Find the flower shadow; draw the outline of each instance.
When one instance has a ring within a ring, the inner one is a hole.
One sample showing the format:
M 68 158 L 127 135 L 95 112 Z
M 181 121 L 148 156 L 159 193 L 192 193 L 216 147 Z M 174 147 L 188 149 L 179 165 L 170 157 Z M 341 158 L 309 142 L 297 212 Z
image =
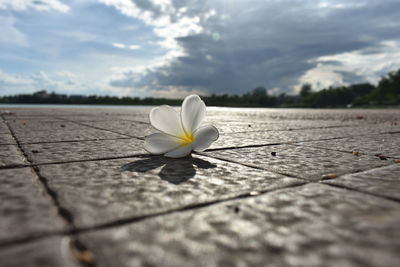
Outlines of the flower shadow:
M 158 175 L 161 179 L 170 183 L 175 184 L 179 184 L 184 182 L 194 177 L 196 173 L 196 168 L 207 169 L 214 168 L 218 166 L 200 158 L 195 158 L 191 156 L 186 157 L 177 159 L 171 158 L 167 158 L 162 156 L 158 156 L 146 155 L 144 159 L 139 160 L 132 162 L 126 164 L 121 167 L 123 171 L 138 172 L 144 173 L 158 168 L 163 166 Z

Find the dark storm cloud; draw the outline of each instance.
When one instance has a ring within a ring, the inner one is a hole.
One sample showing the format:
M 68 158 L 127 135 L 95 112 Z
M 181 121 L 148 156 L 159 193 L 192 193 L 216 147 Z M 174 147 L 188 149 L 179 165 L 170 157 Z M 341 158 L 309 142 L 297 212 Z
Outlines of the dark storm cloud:
M 156 85 L 161 88 L 175 87 L 204 90 L 211 93 L 216 92 L 243 93 L 259 85 L 271 88 L 279 88 L 283 91 L 289 92 L 299 82 L 299 78 L 308 70 L 316 66 L 315 59 L 321 56 L 330 55 L 353 51 L 375 46 L 385 40 L 394 40 L 399 38 L 400 8 L 400 1 L 320 1 L 308 0 L 296 1 L 283 0 L 281 1 L 189 1 L 175 1 L 175 8 L 187 7 L 186 13 L 195 16 L 208 13 L 212 8 L 216 11 L 215 16 L 200 20 L 203 31 L 199 34 L 178 38 L 178 42 L 185 52 L 185 56 L 176 58 L 168 64 L 148 71 L 141 79 L 134 79 L 134 73 L 129 73 L 124 77 L 111 83 L 115 86 L 142 86 L 147 84 Z M 362 79 L 356 75 L 342 73 L 343 79 Z

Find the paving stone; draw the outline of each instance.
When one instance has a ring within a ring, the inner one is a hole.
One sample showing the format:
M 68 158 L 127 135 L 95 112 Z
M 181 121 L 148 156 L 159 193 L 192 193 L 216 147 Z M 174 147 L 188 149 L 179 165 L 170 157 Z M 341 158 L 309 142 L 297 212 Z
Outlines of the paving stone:
M 16 143 L 13 137 L 10 133 L 3 133 L 5 134 L 0 134 L 0 145 L 11 144 L 16 144 Z
M 368 126 L 363 127 L 346 127 L 307 129 L 300 129 L 283 131 L 279 130 L 236 132 L 229 132 L 225 128 L 221 131 L 220 138 L 209 147 L 213 149 L 231 147 L 239 147 L 253 145 L 276 144 L 307 141 L 332 139 L 335 138 L 343 138 L 351 136 L 355 137 L 356 136 L 365 135 L 369 134 L 368 138 L 378 140 L 382 137 L 378 136 L 380 132 L 385 131 L 385 128 L 372 128 Z M 392 128 L 386 130 L 391 132 Z M 340 143 L 340 139 L 336 142 Z
M 270 136 L 275 137 L 274 133 L 278 134 L 283 138 L 294 141 L 309 140 L 313 140 L 344 137 L 359 136 L 371 135 L 372 136 L 377 135 L 383 132 L 391 132 L 395 130 L 394 128 L 390 127 L 386 128 L 382 126 L 383 127 L 359 126 L 354 127 L 343 127 L 308 129 L 300 129 L 282 132 L 283 131 L 268 131 L 252 132 L 251 137 L 255 139 L 269 139 Z
M 77 227 L 108 226 L 81 235 L 81 240 L 95 252 L 99 266 L 356 266 L 397 266 L 399 261 L 399 189 L 397 185 L 398 169 L 393 159 L 385 160 L 369 155 L 356 156 L 349 153 L 339 152 L 347 149 L 345 141 L 352 140 L 368 151 L 381 147 L 382 132 L 400 132 L 400 110 L 352 110 L 254 109 L 208 108 L 206 122 L 211 122 L 220 129 L 221 137 L 212 148 L 223 148 L 315 140 L 342 137 L 321 148 L 305 147 L 310 143 L 323 144 L 330 141 L 306 142 L 300 144 L 208 151 L 207 155 L 240 162 L 256 168 L 200 156 L 177 160 L 139 155 L 145 153 L 142 141 L 124 136 L 93 128 L 97 127 L 135 136 L 143 136 L 152 131 L 149 125 L 135 122 L 149 122 L 148 115 L 152 107 L 100 108 L 13 109 L 11 114 L 2 113 L 21 142 L 46 142 L 39 144 L 22 144 L 23 148 L 34 163 L 54 163 L 38 166 L 63 208 L 70 213 Z M 63 230 L 67 227 L 57 214 L 54 205 L 37 180 L 28 179 L 32 174 L 24 175 L 19 172 L 28 168 L 0 169 L 0 183 L 9 185 L 0 188 L 0 266 L 14 257 L 17 266 L 55 266 L 72 265 L 70 260 L 59 258 L 59 240 L 43 245 L 41 240 L 9 247 L 4 245 L 9 239 L 29 237 L 48 231 Z M 303 184 L 304 180 L 286 177 L 276 172 L 299 176 L 317 182 L 323 174 L 334 173 L 338 178 L 232 201 L 228 199 Z M 398 154 L 397 135 L 393 134 L 384 140 L 387 146 L 381 152 L 393 156 Z M 0 145 L 0 149 L 8 149 L 3 159 L 23 159 L 16 145 Z M 182 211 L 141 220 L 143 216 L 177 209 Z M 95 158 L 130 157 L 122 159 L 95 160 Z M 11 206 L 17 210 L 14 215 L 8 214 Z M 1 130 L 4 124 L 0 121 L 0 134 L 10 134 Z M 8 168 L 20 163 L 6 163 Z M 219 205 L 213 202 L 227 200 Z M 95 161 L 78 162 L 87 159 Z
M 56 118 L 48 115 L 46 116 L 17 116 L 7 117 L 7 122 L 14 122 L 12 123 L 19 122 L 31 122 L 29 121 L 36 122 L 59 122 L 63 120 L 61 120 Z
M 247 164 L 258 166 L 272 171 L 289 175 L 293 175 L 314 181 L 322 178 L 322 175 L 333 173 L 337 175 L 388 165 L 390 162 L 386 160 L 381 160 L 376 157 L 364 155 L 359 156 L 355 156 L 350 153 L 339 152 L 331 150 L 321 149 L 291 145 L 277 145 L 270 146 L 213 151 L 207 152 L 201 152 L 205 155 L 215 156 Z M 276 152 L 275 157 L 270 153 Z
M 67 132 L 79 130 L 86 129 L 87 127 L 71 122 L 67 122 L 59 120 L 60 121 L 47 121 L 27 120 L 18 120 L 9 122 L 10 126 L 13 131 L 22 135 L 26 135 L 27 133 L 38 132 L 44 132 L 63 131 L 67 131 Z
M 343 150 L 353 152 L 358 152 L 373 155 L 381 154 L 386 156 L 395 157 L 400 157 L 400 133 L 396 134 L 385 134 L 374 136 L 361 136 L 350 138 L 331 140 L 319 141 L 303 143 L 299 143 L 299 145 L 326 148 L 339 150 Z
M 94 127 L 111 130 L 119 133 L 124 134 L 135 137 L 143 137 L 155 132 L 158 132 L 149 124 L 139 123 L 131 121 L 124 120 L 124 121 L 119 120 L 115 121 L 101 121 L 87 122 L 83 122 L 83 124 Z
M 216 149 L 238 147 L 250 146 L 259 145 L 265 145 L 287 143 L 294 142 L 310 140 L 307 138 L 319 138 L 315 136 L 307 136 L 306 133 L 299 133 L 296 131 L 266 131 L 264 132 L 248 132 L 232 133 L 220 134 L 219 139 L 210 145 L 209 149 Z
M 97 256 L 97 266 L 103 266 L 269 266 L 342 266 L 346 267 L 397 266 L 400 261 L 400 234 L 399 230 L 400 208 L 398 203 L 359 193 L 348 191 L 319 184 L 309 184 L 305 186 L 281 190 L 246 199 L 231 201 L 203 208 L 174 213 L 104 230 L 82 234 L 81 238 Z
M 125 218 L 140 216 L 153 213 L 227 198 L 247 193 L 251 191 L 263 191 L 302 183 L 302 181 L 261 170 L 250 168 L 240 165 L 199 156 L 200 157 L 177 159 L 167 159 L 160 156 L 148 157 L 113 160 L 39 166 L 41 174 L 49 180 L 49 186 L 56 191 L 61 205 L 71 211 L 78 226 L 96 225 L 106 223 Z
M 49 196 L 45 192 L 42 185 L 39 183 L 38 179 L 30 168 L 18 168 L 14 169 L 4 169 L 0 170 L 0 225 L 0 244 L 5 241 L 17 238 L 23 238 L 36 235 L 40 233 L 49 232 L 62 229 L 65 227 L 63 223 L 58 216 L 57 211 Z
M 270 141 L 259 139 L 252 139 L 249 135 L 248 133 L 239 133 L 234 135 L 230 134 L 220 134 L 219 139 L 213 143 L 211 145 L 208 149 L 215 149 L 226 148 L 239 147 L 255 145 L 262 145 L 270 143 L 268 142 Z M 277 143 L 280 142 L 277 140 L 273 140 Z
M 399 110 L 393 109 L 389 109 L 385 110 L 381 109 L 367 109 L 369 110 L 361 109 L 360 110 L 354 109 L 276 109 L 254 108 L 235 108 L 207 107 L 207 114 L 222 120 L 239 121 L 256 121 L 258 122 L 275 120 L 279 121 L 292 120 L 315 120 L 334 121 L 353 124 L 368 123 L 380 123 L 384 122 L 393 123 L 400 123 L 399 114 Z
M 125 138 L 125 139 L 90 141 L 63 142 L 55 143 L 25 144 L 21 144 L 30 161 L 36 164 L 44 163 L 61 162 L 85 160 L 104 158 L 124 157 L 140 154 L 148 154 L 148 152 L 143 149 L 143 141 L 133 138 Z
M 64 238 L 54 237 L 55 238 L 50 238 L 4 248 L 0 250 L 0 266 L 9 267 L 76 267 L 80 266 L 75 262 L 69 247 L 69 239 L 65 237 Z
M 37 107 L 19 108 L 12 108 L 8 109 L 9 113 L 3 115 L 6 119 L 10 118 L 21 117 L 34 117 L 51 118 L 57 116 L 64 116 L 86 114 L 90 113 L 90 109 L 83 108 L 79 108 L 72 106 L 65 106 L 64 108 L 60 107 L 52 107 L 48 106 L 46 107 L 42 107 L 41 108 L 39 104 Z
M 236 133 L 260 131 L 285 131 L 303 129 L 311 129 L 328 128 L 350 126 L 342 123 L 333 122 L 329 121 L 301 121 L 297 120 L 277 121 L 257 122 L 251 121 L 247 122 L 233 121 L 223 122 L 225 121 L 220 121 L 211 117 L 203 124 L 211 124 L 215 126 L 222 134 L 227 133 Z
M 352 124 L 358 123 L 391 122 L 399 122 L 399 111 L 395 109 L 387 110 L 378 109 L 364 110 L 360 110 L 352 109 L 348 110 L 342 109 L 274 109 L 252 108 L 233 108 L 207 107 L 207 116 L 211 116 L 222 120 L 239 121 L 266 121 L 275 120 L 279 121 L 288 120 L 318 120 L 344 122 L 349 122 Z M 53 116 L 66 117 L 77 116 L 98 116 L 102 117 L 107 116 L 134 116 L 147 117 L 152 107 L 141 107 L 133 106 L 124 108 L 120 107 L 116 108 L 47 108 L 8 109 L 15 115 L 4 115 L 5 118 L 20 116 L 31 116 L 29 117 L 40 116 L 46 117 Z
M 65 108 L 64 110 L 69 112 L 64 112 L 61 117 L 67 116 L 71 117 L 72 116 L 98 116 L 107 117 L 138 116 L 148 116 L 150 111 L 154 106 L 123 106 L 113 107 L 109 107 L 101 108 L 85 108 L 87 109 L 80 108 L 75 108 L 67 110 Z
M 6 123 L 2 121 L 1 122 L 1 117 L 0 120 L 0 135 L 6 134 L 10 134 L 10 132 Z
M 86 115 L 88 114 L 83 115 L 75 116 L 77 115 L 67 116 L 60 116 L 56 118 L 58 118 L 70 121 L 84 122 L 103 121 L 115 121 L 122 120 L 134 122 L 140 122 L 149 123 L 149 113 L 147 112 L 146 114 L 116 115 L 111 115 L 107 113 L 103 114 L 96 114 L 96 113 L 90 116 Z
M 19 165 L 27 164 L 27 163 L 24 158 L 17 145 L 0 145 L 0 167 Z
M 345 175 L 336 179 L 325 181 L 326 183 L 335 185 L 344 186 L 348 188 L 352 188 L 361 191 L 372 193 L 378 195 L 395 199 L 400 200 L 400 164 L 395 164 L 390 166 L 379 168 L 363 172 L 353 174 Z
M 111 132 L 92 128 L 83 126 L 80 130 L 68 131 L 70 130 L 60 130 L 48 132 L 49 131 L 36 131 L 28 133 L 22 133 L 16 132 L 15 134 L 18 140 L 22 143 L 50 142 L 76 141 L 83 140 L 95 140 L 110 139 L 125 138 L 126 136 Z

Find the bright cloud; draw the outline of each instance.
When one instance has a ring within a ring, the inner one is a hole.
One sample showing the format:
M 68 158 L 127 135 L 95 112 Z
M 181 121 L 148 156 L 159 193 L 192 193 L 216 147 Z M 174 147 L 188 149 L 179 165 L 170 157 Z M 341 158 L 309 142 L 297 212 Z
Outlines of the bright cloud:
M 0 0 L 0 9 L 23 10 L 32 9 L 40 11 L 48 11 L 53 10 L 65 13 L 69 11 L 70 9 L 68 6 L 57 0 L 39 0 L 41 1 L 33 0 Z
M 20 93 L 21 89 L 29 93 L 39 90 L 53 91 L 61 93 L 74 93 L 78 94 L 87 91 L 90 89 L 82 79 L 73 73 L 69 71 L 60 71 L 49 73 L 43 71 L 39 71 L 28 76 L 5 72 L 0 69 L 0 92 L 2 95 L 15 94 Z
M 126 48 L 126 45 L 119 43 L 112 43 L 112 47 L 113 46 L 117 48 L 123 49 Z
M 28 42 L 26 36 L 18 30 L 15 26 L 15 18 L 11 16 L 0 16 L 1 33 L 0 36 L 0 44 L 6 44 L 22 46 L 26 47 L 28 46 Z
M 333 86 L 346 84 L 349 82 L 360 82 L 367 81 L 371 83 L 376 84 L 382 76 L 386 75 L 388 72 L 396 70 L 400 68 L 400 41 L 393 40 L 382 42 L 375 47 L 370 47 L 353 51 L 331 55 L 323 56 L 311 61 L 317 63 L 316 67 L 307 71 L 300 79 L 300 83 L 296 88 L 300 88 L 300 84 L 308 83 L 312 84 L 315 89 L 321 89 L 333 85 Z M 345 80 L 346 74 L 352 77 L 349 79 L 347 83 Z
M 201 33 L 203 29 L 200 24 L 201 16 L 205 19 L 209 18 L 210 14 L 200 14 L 199 16 L 191 14 L 187 14 L 188 7 L 177 7 L 172 1 L 166 0 L 133 1 L 127 0 L 98 0 L 99 2 L 117 9 L 124 15 L 142 20 L 145 23 L 154 27 L 154 33 L 163 39 L 158 43 L 160 45 L 168 50 L 167 54 L 159 59 L 159 61 L 155 64 L 167 64 L 176 57 L 183 56 L 184 52 L 182 48 L 175 39 Z
M 4 87 L 8 86 L 23 85 L 28 85 L 32 83 L 32 81 L 31 79 L 27 79 L 20 75 L 15 74 L 7 73 L 0 69 L 0 89 L 4 91 Z
M 141 48 L 141 46 L 137 45 L 129 45 L 118 43 L 112 43 L 112 47 L 113 46 L 117 48 L 124 49 L 136 50 Z
M 163 39 L 159 44 L 168 49 L 166 55 L 150 68 L 138 75 L 134 72 L 126 73 L 111 82 L 112 86 L 137 88 L 149 83 L 154 88 L 189 88 L 209 92 L 242 93 L 260 85 L 288 92 L 296 90 L 301 82 L 311 82 L 319 88 L 353 82 L 355 77 L 359 77 L 357 72 L 352 77 L 347 71 L 358 69 L 355 65 L 344 67 L 339 71 L 332 71 L 332 67 L 321 62 L 325 56 L 352 53 L 375 46 L 383 38 L 397 35 L 386 25 L 393 25 L 393 21 L 397 21 L 395 14 L 400 15 L 393 8 L 399 4 L 392 0 L 383 4 L 379 1 L 362 2 L 358 1 L 330 0 L 332 1 L 307 0 L 296 6 L 288 0 L 264 2 L 254 1 L 250 4 L 236 1 L 190 1 L 190 5 L 183 1 L 179 3 L 166 1 L 146 1 L 147 5 L 136 5 L 130 1 L 109 1 L 104 1 L 118 9 L 125 15 L 136 17 L 154 26 L 154 32 Z M 360 77 L 367 80 L 372 79 L 370 75 L 378 72 L 375 70 Z M 388 68 L 379 64 L 380 74 Z

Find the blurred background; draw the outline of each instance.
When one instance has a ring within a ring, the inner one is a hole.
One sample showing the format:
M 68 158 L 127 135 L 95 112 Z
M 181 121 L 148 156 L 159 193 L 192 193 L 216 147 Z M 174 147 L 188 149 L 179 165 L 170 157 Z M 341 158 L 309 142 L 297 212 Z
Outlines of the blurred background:
M 157 105 L 161 103 L 175 104 L 186 95 L 194 93 L 204 97 L 208 105 L 229 106 L 292 107 L 356 107 L 399 106 L 400 99 L 400 1 L 394 0 L 163 0 L 0 0 L 0 103 Z

